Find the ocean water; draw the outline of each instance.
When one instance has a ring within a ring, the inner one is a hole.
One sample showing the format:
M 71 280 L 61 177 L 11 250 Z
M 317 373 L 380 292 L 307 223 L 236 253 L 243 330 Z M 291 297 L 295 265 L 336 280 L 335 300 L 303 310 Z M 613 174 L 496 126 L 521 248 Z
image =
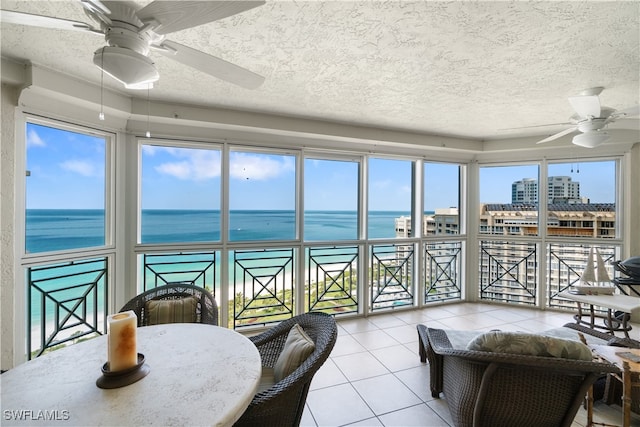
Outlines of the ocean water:
M 26 252 L 30 253 L 56 251 L 99 246 L 104 245 L 105 226 L 104 211 L 100 210 L 66 210 L 44 209 L 28 209 L 26 213 Z
M 100 246 L 104 245 L 105 223 L 104 212 L 100 210 L 72 210 L 28 209 L 26 217 L 26 252 L 35 253 Z M 144 210 L 141 216 L 141 243 L 170 243 L 220 241 L 220 211 L 178 210 Z M 244 210 L 230 212 L 229 225 L 229 240 L 236 241 L 287 240 L 295 239 L 295 213 L 291 211 L 266 211 Z M 357 239 L 357 213 L 353 211 L 309 211 L 304 213 L 304 241 L 325 241 Z M 395 238 L 395 218 L 410 213 L 395 211 L 378 211 L 369 213 L 369 238 Z

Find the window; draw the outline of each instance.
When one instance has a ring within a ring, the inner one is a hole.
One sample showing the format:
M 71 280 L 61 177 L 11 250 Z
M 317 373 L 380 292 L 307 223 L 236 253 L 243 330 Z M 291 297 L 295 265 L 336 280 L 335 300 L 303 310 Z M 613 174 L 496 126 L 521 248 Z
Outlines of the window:
M 368 173 L 369 177 L 368 190 L 368 238 L 396 238 L 396 218 L 410 220 L 412 212 L 412 162 L 408 161 L 370 158 L 368 164 L 369 168 Z
M 351 161 L 325 160 L 308 158 L 305 161 L 304 175 L 304 200 L 305 211 L 304 220 L 304 237 L 305 241 L 326 240 L 345 240 L 358 238 L 359 163 Z
M 210 241 L 220 241 L 220 226 L 221 152 L 217 149 L 209 149 L 143 144 L 141 148 L 141 243 L 164 243 Z
M 102 246 L 110 242 L 110 237 L 106 235 L 106 172 L 108 140 L 104 137 L 26 122 L 26 198 L 25 253 L 36 253 L 77 249 Z
M 231 151 L 229 161 L 230 165 L 229 188 L 229 240 L 234 241 L 263 240 L 287 240 L 296 238 L 296 218 L 295 214 L 296 190 L 295 178 L 296 166 L 296 157 L 292 155 L 244 151 Z
M 519 166 L 480 167 L 480 233 L 487 234 L 516 234 L 537 235 L 538 211 L 538 165 L 517 165 Z M 502 225 L 507 223 L 513 225 L 505 230 Z
M 591 161 L 578 163 L 562 163 L 548 164 L 548 218 L 552 221 L 547 226 L 547 232 L 549 236 L 565 236 L 589 238 L 597 237 L 608 238 L 615 237 L 616 207 L 616 161 Z
M 459 192 L 460 180 L 460 166 L 452 164 L 428 163 L 424 163 L 424 214 L 426 218 L 423 224 L 423 236 L 438 234 L 460 234 Z M 432 216 L 435 227 L 431 227 L 428 225 Z
M 114 249 L 106 246 L 113 243 L 109 224 L 113 216 L 110 211 L 112 195 L 108 192 L 112 175 L 107 166 L 112 164 L 112 139 L 106 134 L 64 125 L 47 125 L 28 120 L 25 124 L 26 139 L 25 156 L 26 173 L 25 182 L 25 254 L 29 255 L 21 260 L 25 283 L 17 293 L 17 299 L 23 301 L 25 349 L 27 358 L 39 356 L 49 348 L 77 339 L 107 332 L 106 319 L 110 270 L 109 253 Z M 103 252 L 99 256 L 91 252 Z M 61 261 L 49 261 L 56 257 Z M 50 252 L 59 252 L 51 257 Z

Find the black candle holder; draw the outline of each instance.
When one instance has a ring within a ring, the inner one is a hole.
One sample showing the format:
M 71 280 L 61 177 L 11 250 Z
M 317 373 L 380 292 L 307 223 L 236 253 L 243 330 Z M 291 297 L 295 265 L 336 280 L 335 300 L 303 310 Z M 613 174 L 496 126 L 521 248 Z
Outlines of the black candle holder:
M 129 368 L 117 371 L 110 371 L 109 366 L 109 362 L 106 362 L 101 369 L 103 375 L 96 380 L 96 384 L 99 388 L 106 389 L 120 388 L 131 384 L 138 381 L 146 376 L 150 371 L 150 367 L 145 364 L 145 356 L 141 353 L 137 353 L 138 359 L 137 364 Z

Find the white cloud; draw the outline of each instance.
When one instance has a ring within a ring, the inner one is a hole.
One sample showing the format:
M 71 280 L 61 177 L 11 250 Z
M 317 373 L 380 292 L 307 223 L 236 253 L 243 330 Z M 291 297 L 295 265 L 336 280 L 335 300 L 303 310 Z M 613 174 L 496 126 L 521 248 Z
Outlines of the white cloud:
M 167 161 L 155 166 L 155 170 L 159 173 L 172 176 L 182 180 L 202 181 L 215 178 L 220 176 L 220 152 L 215 150 L 207 150 L 171 147 L 149 146 L 143 146 L 144 154 L 151 156 L 157 155 L 161 152 L 170 155 L 176 161 Z M 285 172 L 295 171 L 295 165 L 293 157 L 288 156 L 282 157 L 240 153 L 233 153 L 230 162 L 230 174 L 232 178 L 243 179 L 264 180 L 278 176 Z
M 220 156 L 218 151 L 194 149 L 188 149 L 165 147 L 156 147 L 150 151 L 145 153 L 152 155 L 161 150 L 180 160 L 161 163 L 154 169 L 159 173 L 169 175 L 182 180 L 202 181 L 218 177 L 220 176 Z
M 185 161 L 181 162 L 177 162 L 165 163 L 159 165 L 155 168 L 159 173 L 173 176 L 180 179 L 185 180 L 189 179 L 191 169 L 189 163 Z
M 144 155 L 152 156 L 155 155 L 156 152 L 158 148 L 157 146 L 149 145 L 143 145 L 142 147 L 142 151 Z
M 295 165 L 292 157 L 282 157 L 282 160 L 271 157 L 241 153 L 235 153 L 230 160 L 230 174 L 232 178 L 243 179 L 264 180 L 278 176 L 285 172 L 295 171 Z
M 27 136 L 27 147 L 42 147 L 46 146 L 46 144 L 34 129 L 30 129 Z
M 96 169 L 92 163 L 88 161 L 76 160 L 68 160 L 68 161 L 61 163 L 60 166 L 63 169 L 69 171 L 74 172 L 87 177 L 96 175 Z

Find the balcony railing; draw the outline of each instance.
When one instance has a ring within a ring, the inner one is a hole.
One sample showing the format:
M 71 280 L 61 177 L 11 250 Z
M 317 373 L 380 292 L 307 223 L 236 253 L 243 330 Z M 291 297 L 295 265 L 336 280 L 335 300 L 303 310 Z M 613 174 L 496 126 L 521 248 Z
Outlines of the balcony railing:
M 480 268 L 481 298 L 483 299 L 531 305 L 538 303 L 536 296 L 537 290 L 538 260 L 536 254 L 536 243 L 493 241 L 482 241 L 480 251 Z M 616 259 L 620 251 L 619 245 L 605 244 L 594 245 L 569 242 L 547 244 L 546 249 L 546 300 L 540 302 L 540 305 L 557 308 L 575 309 L 575 302 L 569 301 L 558 296 L 559 293 L 570 289 L 572 285 L 578 284 L 587 263 L 590 248 L 596 249 L 603 259 L 608 276 L 613 279 L 613 269 L 610 262 Z M 606 285 L 612 286 L 611 282 Z
M 413 270 L 414 258 L 414 245 L 400 244 L 382 244 L 371 246 L 371 262 L 370 267 L 371 273 L 369 286 L 371 294 L 371 311 L 394 307 L 414 304 L 414 287 L 413 280 L 414 274 Z
M 428 240 L 396 243 L 290 246 L 264 248 L 234 249 L 229 251 L 227 271 L 230 301 L 220 301 L 220 276 L 224 268 L 219 250 L 163 253 L 145 253 L 140 256 L 141 286 L 143 290 L 173 282 L 188 282 L 208 289 L 216 296 L 221 309 L 228 313 L 229 327 L 238 329 L 255 325 L 265 325 L 292 317 L 296 312 L 321 311 L 336 315 L 356 314 L 365 311 L 361 291 L 369 292 L 369 312 L 418 306 L 417 289 L 424 289 L 421 304 L 462 299 L 462 263 L 463 241 L 436 241 Z M 28 268 L 28 351 L 33 356 L 38 356 L 48 349 L 93 334 L 106 332 L 108 258 L 103 257 Z M 480 299 L 529 305 L 538 305 L 538 243 L 494 240 L 480 243 Z M 548 244 L 546 248 L 546 306 L 575 310 L 575 304 L 557 296 L 577 282 L 584 268 L 589 250 L 588 244 L 562 242 Z M 614 273 L 610 263 L 620 251 L 619 245 L 597 245 L 610 276 Z M 369 250 L 367 271 L 360 271 L 365 250 Z M 419 269 L 415 264 L 418 249 L 422 255 Z M 417 277 L 424 278 L 424 284 L 418 287 Z
M 359 246 L 351 246 L 309 247 L 306 262 L 306 292 L 309 311 L 324 311 L 330 313 L 358 313 L 358 276 L 357 271 L 359 256 Z
M 462 298 L 462 292 L 460 284 L 461 270 L 461 262 L 462 242 L 430 242 L 424 246 L 424 268 L 425 286 L 424 303 L 439 301 L 454 300 L 458 300 Z
M 532 305 L 536 305 L 537 276 L 536 243 L 496 241 L 480 241 L 480 299 L 487 300 Z
M 142 262 L 143 271 L 142 280 L 143 290 L 147 290 L 170 283 L 181 282 L 190 283 L 210 290 L 215 298 L 216 292 L 216 252 L 181 252 L 179 253 L 170 253 L 144 254 Z
M 294 272 L 295 252 L 294 248 L 282 248 L 280 249 L 248 250 L 233 250 L 233 327 L 237 328 L 249 325 L 273 323 L 294 316 Z
M 580 281 L 581 276 L 587 264 L 590 250 L 592 248 L 598 252 L 602 258 L 608 276 L 612 279 L 614 275 L 613 267 L 610 262 L 617 259 L 617 254 L 620 250 L 619 246 L 607 244 L 595 245 L 556 243 L 548 244 L 547 276 L 549 285 L 548 288 L 548 304 L 550 307 L 565 308 L 575 308 L 575 302 L 564 299 L 558 296 L 559 293 L 570 289 L 571 285 L 577 285 Z M 605 283 L 609 286 L 613 286 L 613 283 Z
M 106 319 L 108 312 L 108 257 L 77 260 L 43 266 L 27 268 L 28 291 L 27 296 L 27 355 L 29 359 L 40 356 L 49 349 L 88 337 L 106 333 Z

